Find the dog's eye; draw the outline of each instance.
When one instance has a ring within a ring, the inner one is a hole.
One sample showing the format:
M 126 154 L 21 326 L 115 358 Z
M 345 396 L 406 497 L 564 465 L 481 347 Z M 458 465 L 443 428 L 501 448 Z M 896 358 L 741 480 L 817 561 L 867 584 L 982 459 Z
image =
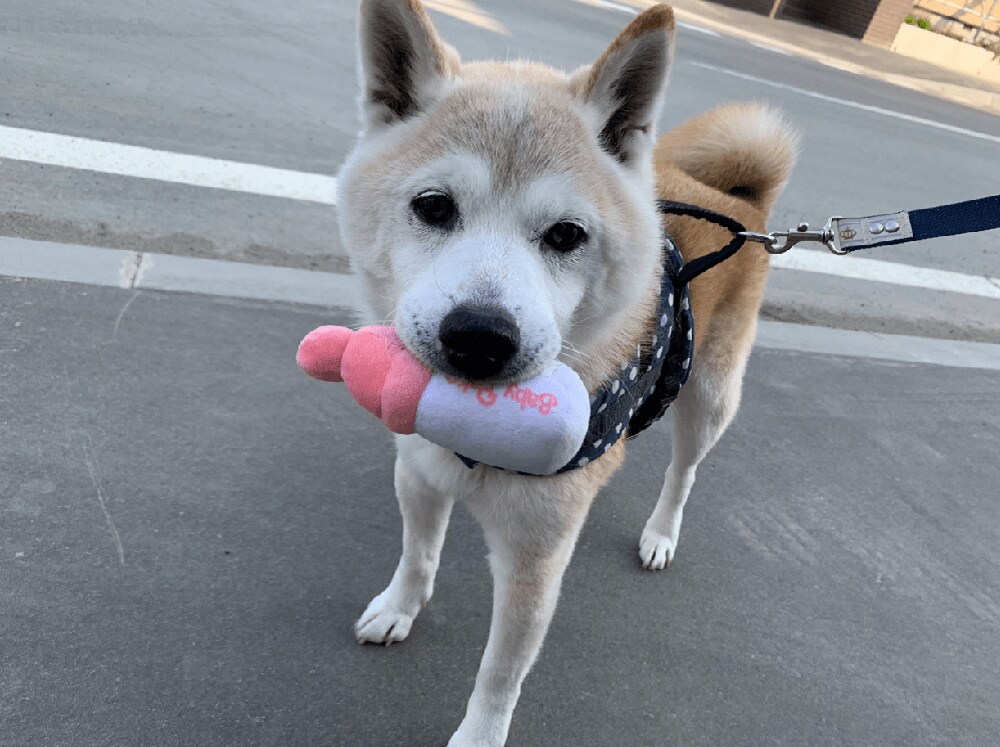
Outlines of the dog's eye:
M 579 247 L 588 238 L 585 230 L 578 224 L 567 221 L 562 221 L 551 226 L 544 234 L 543 241 L 551 248 L 561 252 L 569 252 Z
M 411 203 L 411 207 L 419 218 L 427 224 L 435 226 L 445 226 L 452 222 L 457 212 L 457 208 L 453 200 L 449 195 L 435 191 L 427 191 L 415 197 Z

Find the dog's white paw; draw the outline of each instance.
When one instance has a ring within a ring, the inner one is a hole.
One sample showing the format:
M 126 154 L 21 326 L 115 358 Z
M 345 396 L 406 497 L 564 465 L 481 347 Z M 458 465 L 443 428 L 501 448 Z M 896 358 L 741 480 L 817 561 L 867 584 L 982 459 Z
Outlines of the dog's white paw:
M 639 554 L 644 568 L 650 570 L 661 570 L 668 568 L 673 559 L 677 540 L 651 529 L 647 526 L 641 537 L 639 547 Z
M 363 644 L 368 643 L 389 645 L 405 640 L 409 634 L 414 619 L 419 608 L 415 610 L 404 609 L 390 589 L 386 589 L 372 600 L 355 625 L 355 633 L 358 641 Z
M 447 747 L 503 747 L 506 741 L 506 729 L 470 729 L 463 723 L 453 735 L 449 741 Z

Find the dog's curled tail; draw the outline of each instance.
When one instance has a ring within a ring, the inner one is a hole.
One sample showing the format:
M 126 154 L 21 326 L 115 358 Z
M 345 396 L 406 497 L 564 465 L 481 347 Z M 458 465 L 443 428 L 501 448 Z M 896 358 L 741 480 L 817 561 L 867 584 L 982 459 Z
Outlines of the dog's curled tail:
M 657 157 L 667 159 L 699 182 L 749 202 L 765 212 L 769 212 L 789 177 L 797 157 L 799 136 L 780 112 L 765 105 L 754 103 L 736 103 L 718 107 L 691 120 L 663 136 L 657 144 Z

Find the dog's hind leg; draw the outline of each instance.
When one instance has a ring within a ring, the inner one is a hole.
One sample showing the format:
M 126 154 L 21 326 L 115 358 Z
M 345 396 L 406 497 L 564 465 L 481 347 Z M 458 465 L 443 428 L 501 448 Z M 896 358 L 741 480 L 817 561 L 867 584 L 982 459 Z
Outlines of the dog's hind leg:
M 433 488 L 399 455 L 396 460 L 395 473 L 395 488 L 403 521 L 403 550 L 396 570 L 388 587 L 373 599 L 355 625 L 355 631 L 359 642 L 389 644 L 403 640 L 408 636 L 413 620 L 432 595 L 435 577 L 454 499 Z
M 494 581 L 493 610 L 489 637 L 463 721 L 449 742 L 449 747 L 501 747 L 505 743 L 511 719 L 525 677 L 536 658 L 555 609 L 562 579 L 593 494 L 572 499 L 550 494 L 540 482 L 533 495 L 499 495 L 492 506 L 470 499 L 470 508 L 483 526 L 490 551 L 489 559 Z
M 644 569 L 659 570 L 668 567 L 673 558 L 677 545 L 684 507 L 695 480 L 698 465 L 722 435 L 737 411 L 741 396 L 745 359 L 738 365 L 726 368 L 708 361 L 700 367 L 696 366 L 689 380 L 674 403 L 673 454 L 657 504 L 646 524 L 640 540 L 639 553 Z

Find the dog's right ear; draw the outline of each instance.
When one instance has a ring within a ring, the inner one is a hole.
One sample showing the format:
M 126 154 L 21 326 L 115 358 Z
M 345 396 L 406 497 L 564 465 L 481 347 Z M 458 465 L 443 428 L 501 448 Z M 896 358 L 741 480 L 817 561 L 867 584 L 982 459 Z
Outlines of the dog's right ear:
M 440 40 L 427 14 L 419 0 L 362 0 L 360 11 L 360 62 L 363 93 L 363 119 L 367 129 L 375 129 L 407 119 L 419 113 L 438 97 L 449 80 L 456 75 L 459 63 L 457 54 Z
M 659 2 L 637 16 L 619 35 L 594 64 L 573 74 L 571 84 L 596 114 L 600 146 L 624 165 L 646 162 L 655 139 L 655 126 L 662 102 L 672 60 L 675 21 L 672 9 Z

